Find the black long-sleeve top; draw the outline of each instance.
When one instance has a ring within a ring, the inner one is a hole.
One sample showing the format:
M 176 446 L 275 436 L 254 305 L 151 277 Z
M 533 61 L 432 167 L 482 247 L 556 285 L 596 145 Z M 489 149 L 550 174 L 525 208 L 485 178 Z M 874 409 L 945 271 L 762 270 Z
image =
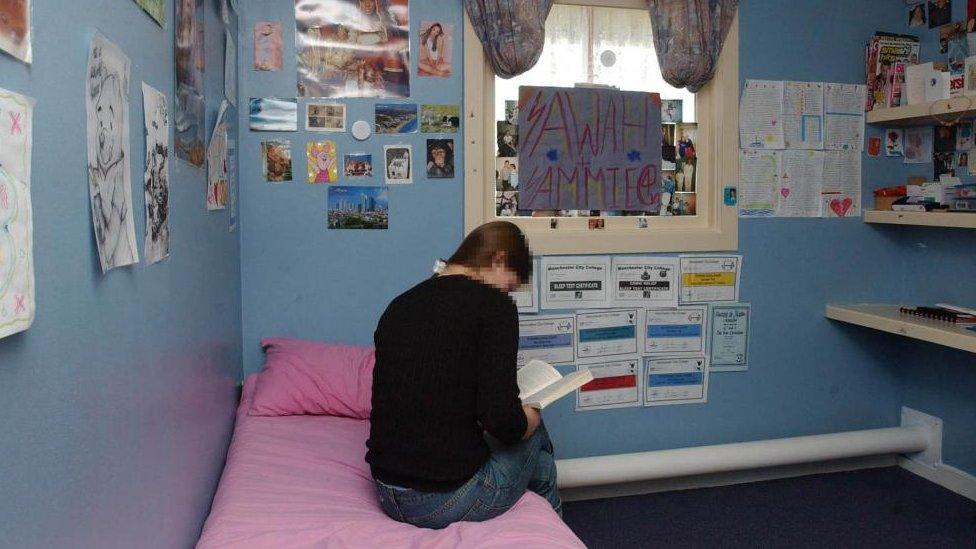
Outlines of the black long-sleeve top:
M 500 290 L 462 275 L 429 278 L 396 298 L 383 313 L 374 335 L 376 358 L 373 380 L 371 427 L 366 458 L 374 477 L 386 483 L 426 491 L 449 491 L 465 483 L 486 461 L 490 453 L 483 437 L 483 430 L 509 445 L 520 440 L 528 425 L 518 397 L 516 358 L 518 343 L 518 316 L 514 301 Z

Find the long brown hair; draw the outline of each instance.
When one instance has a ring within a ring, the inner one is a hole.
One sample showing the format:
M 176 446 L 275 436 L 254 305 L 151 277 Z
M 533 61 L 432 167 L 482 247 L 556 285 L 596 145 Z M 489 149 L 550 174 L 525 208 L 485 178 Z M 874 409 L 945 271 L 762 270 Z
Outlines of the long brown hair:
M 482 225 L 473 230 L 463 241 L 446 263 L 460 265 L 477 269 L 490 268 L 497 253 L 504 252 L 505 265 L 518 276 L 520 283 L 528 282 L 532 268 L 532 258 L 524 235 L 516 224 L 506 221 L 494 221 Z

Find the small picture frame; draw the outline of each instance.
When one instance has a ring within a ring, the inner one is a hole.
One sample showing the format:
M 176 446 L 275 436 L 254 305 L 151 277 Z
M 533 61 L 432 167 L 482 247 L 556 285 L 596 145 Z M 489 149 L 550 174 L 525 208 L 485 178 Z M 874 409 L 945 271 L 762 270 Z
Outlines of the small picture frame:
M 305 112 L 306 116 L 306 125 L 305 129 L 308 131 L 327 132 L 346 132 L 346 104 L 327 102 L 310 102 L 306 104 Z

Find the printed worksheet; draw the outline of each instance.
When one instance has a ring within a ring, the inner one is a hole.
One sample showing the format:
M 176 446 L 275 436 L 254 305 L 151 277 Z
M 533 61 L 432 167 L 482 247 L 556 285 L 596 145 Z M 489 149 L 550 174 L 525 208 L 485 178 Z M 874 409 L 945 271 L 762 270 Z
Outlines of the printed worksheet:
M 824 148 L 828 150 L 839 150 L 862 151 L 864 139 L 864 114 L 866 85 L 827 83 L 824 87 L 825 131 Z
M 739 289 L 739 277 L 742 260 L 742 255 L 719 255 L 697 256 L 680 256 L 680 303 L 697 303 L 723 301 L 733 302 L 738 301 Z
M 853 217 L 861 215 L 861 153 L 857 151 L 826 151 L 825 156 L 823 180 L 822 210 L 824 217 Z
M 709 369 L 714 372 L 725 371 L 743 371 L 748 369 L 748 354 L 750 331 L 751 305 L 747 304 L 714 305 L 710 306 L 710 341 L 709 345 L 710 353 L 710 362 Z
M 821 217 L 821 197 L 823 181 L 825 155 L 823 151 L 805 150 L 787 150 L 782 152 L 781 165 L 781 174 L 777 205 L 775 213 L 777 217 Z
M 789 149 L 824 149 L 824 84 L 820 82 L 805 82 L 785 81 L 784 86 L 784 104 L 783 119 L 785 147 Z
M 668 357 L 644 357 L 645 390 L 644 395 L 644 406 L 651 406 L 677 404 L 702 403 L 707 401 L 708 364 L 705 355 L 698 356 Z
M 684 306 L 674 309 L 647 309 L 645 313 L 643 354 L 704 353 L 706 341 L 707 306 L 699 305 L 697 306 Z
M 747 80 L 740 101 L 739 112 L 740 148 L 765 149 L 781 149 L 785 148 L 784 129 L 782 117 L 784 109 L 784 81 L 752 80 Z
M 539 303 L 537 287 L 538 275 L 538 271 L 537 264 L 534 263 L 532 273 L 528 282 L 509 294 L 517 306 L 519 313 L 535 313 L 539 312 Z
M 609 282 L 611 261 L 610 256 L 544 256 L 541 263 L 542 274 L 541 305 L 543 309 L 596 308 L 603 308 L 609 306 L 610 300 Z
M 648 307 L 676 307 L 678 303 L 678 294 L 676 276 L 679 260 L 675 257 L 663 257 L 649 256 L 645 257 L 615 256 L 612 263 L 612 275 L 613 303 L 620 306 L 633 305 Z
M 640 390 L 642 385 L 640 372 L 641 368 L 640 360 L 634 356 L 607 362 L 600 362 L 583 365 L 578 365 L 578 369 L 587 368 L 593 375 L 593 380 L 584 385 L 577 390 L 576 411 L 584 411 L 639 406 L 641 402 Z
M 521 317 L 519 323 L 519 348 L 517 354 L 517 365 L 521 366 L 533 359 L 538 359 L 551 364 L 565 364 L 575 362 L 575 351 L 574 347 L 575 333 L 575 316 L 571 314 L 560 315 Z
M 581 359 L 631 354 L 636 354 L 638 350 L 638 333 L 637 328 L 640 322 L 637 309 L 577 313 L 576 318 L 576 333 L 577 357 Z
M 772 217 L 775 213 L 778 202 L 777 197 L 781 168 L 781 151 L 744 149 L 740 151 L 739 183 L 737 199 L 740 217 Z

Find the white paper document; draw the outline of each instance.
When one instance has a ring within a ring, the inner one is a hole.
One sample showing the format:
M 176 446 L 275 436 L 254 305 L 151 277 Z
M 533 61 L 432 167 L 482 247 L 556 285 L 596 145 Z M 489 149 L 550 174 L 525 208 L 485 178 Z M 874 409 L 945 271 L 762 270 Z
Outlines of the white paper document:
M 824 141 L 824 84 L 820 82 L 805 82 L 785 81 L 784 86 L 784 104 L 783 119 L 785 146 L 790 149 L 823 149 Z
M 520 318 L 519 325 L 519 348 L 517 354 L 517 363 L 520 367 L 533 359 L 538 359 L 551 364 L 565 364 L 575 362 L 575 351 L 574 347 L 575 333 L 575 317 L 572 313 L 565 315 L 556 315 L 525 317 Z
M 618 310 L 580 313 L 576 314 L 576 335 L 577 357 L 581 359 L 603 357 L 619 355 L 636 354 L 638 350 L 638 328 L 640 320 L 637 309 Z
M 520 391 L 519 397 L 523 405 L 530 406 L 541 409 L 574 391 L 592 379 L 592 375 L 586 367 L 579 367 L 577 371 L 563 376 L 553 367 L 549 364 L 539 360 L 533 360 L 517 371 L 517 381 Z
M 675 307 L 678 303 L 678 295 L 676 275 L 678 268 L 678 259 L 674 257 L 652 257 L 614 256 L 612 264 L 612 287 L 614 304 L 622 306 L 633 305 L 652 307 Z
M 704 355 L 696 356 L 644 357 L 644 366 L 645 385 L 644 390 L 644 406 L 651 406 L 677 404 L 702 403 L 707 402 L 708 363 Z
M 747 80 L 740 100 L 739 113 L 740 147 L 756 149 L 783 149 L 785 145 L 784 130 L 782 117 L 784 108 L 784 81 L 752 80 Z
M 824 148 L 830 150 L 841 150 L 862 151 L 864 139 L 864 116 L 866 85 L 827 83 L 824 88 L 825 132 Z
M 680 270 L 681 274 L 680 301 L 684 303 L 697 303 L 723 301 L 733 302 L 738 301 L 740 272 L 742 261 L 742 255 L 716 255 L 700 256 L 691 255 L 680 257 Z
M 740 151 L 739 183 L 737 200 L 740 217 L 771 217 L 775 214 L 778 202 L 777 196 L 781 169 L 782 155 L 781 151 L 745 149 Z
M 748 354 L 750 331 L 751 305 L 747 304 L 732 304 L 728 305 L 714 305 L 710 307 L 710 330 L 710 362 L 709 369 L 714 372 L 723 371 L 742 371 L 748 369 Z
M 604 308 L 610 305 L 610 292 L 609 288 L 611 260 L 609 256 L 544 256 L 541 263 L 542 274 L 541 305 L 543 309 L 596 308 Z
M 578 369 L 587 368 L 593 377 L 591 381 L 580 387 L 577 391 L 576 411 L 585 411 L 640 406 L 641 402 L 641 363 L 638 357 L 634 356 L 613 361 L 579 365 Z
M 706 349 L 706 342 L 707 306 L 703 305 L 685 306 L 674 309 L 648 309 L 645 313 L 643 354 L 704 353 Z
M 787 150 L 782 153 L 780 185 L 777 195 L 776 217 L 821 217 L 821 197 L 823 181 L 825 155 L 823 151 L 805 150 Z
M 538 275 L 538 268 L 533 263 L 533 270 L 528 282 L 509 294 L 517 306 L 519 313 L 535 313 L 539 312 L 539 303 L 537 287 Z
M 826 151 L 823 179 L 823 204 L 822 209 L 824 217 L 852 217 L 861 215 L 861 153 L 857 151 Z

